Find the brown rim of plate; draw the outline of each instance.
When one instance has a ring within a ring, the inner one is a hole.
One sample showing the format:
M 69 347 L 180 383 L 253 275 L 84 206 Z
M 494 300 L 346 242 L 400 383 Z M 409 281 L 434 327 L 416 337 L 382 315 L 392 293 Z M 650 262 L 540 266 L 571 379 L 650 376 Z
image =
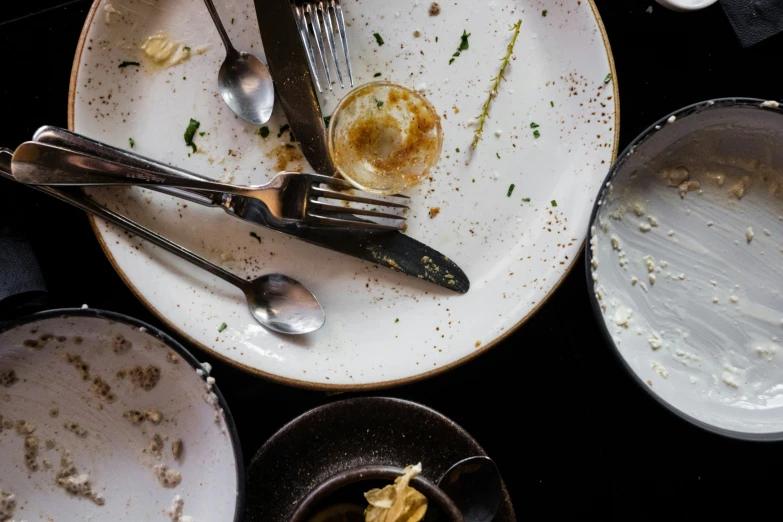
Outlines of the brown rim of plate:
M 200 343 L 173 324 L 144 297 L 120 269 L 97 228 L 94 216 L 87 214 L 91 226 L 104 253 L 115 270 L 125 284 L 141 303 L 172 331 L 193 345 L 230 365 L 274 382 L 298 388 L 334 392 L 344 392 L 377 390 L 405 385 L 420 381 L 451 370 L 477 357 L 504 340 L 531 318 L 547 301 L 571 272 L 584 249 L 584 239 L 578 252 L 557 282 L 535 307 L 512 327 L 488 343 L 483 344 L 471 353 L 442 367 L 405 378 L 366 384 L 326 384 L 283 377 L 265 372 L 238 362 Z M 613 90 L 615 121 L 612 154 L 612 164 L 616 158 L 619 141 L 620 114 L 619 93 L 615 64 L 609 40 L 601 17 L 593 0 L 587 0 L 600 30 L 609 63 Z M 68 129 L 74 132 L 74 119 L 75 93 L 78 76 L 78 70 L 88 33 L 101 0 L 94 0 L 83 26 L 76 50 L 70 80 L 68 99 Z

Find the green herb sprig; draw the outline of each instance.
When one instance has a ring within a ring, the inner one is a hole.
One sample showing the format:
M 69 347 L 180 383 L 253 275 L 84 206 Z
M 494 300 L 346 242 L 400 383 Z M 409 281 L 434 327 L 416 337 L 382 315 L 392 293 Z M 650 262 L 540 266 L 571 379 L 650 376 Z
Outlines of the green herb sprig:
M 501 59 L 502 63 L 500 70 L 497 76 L 492 79 L 493 84 L 491 88 L 487 99 L 482 107 L 482 111 L 478 118 L 478 123 L 474 132 L 474 137 L 471 148 L 475 149 L 481 139 L 485 122 L 487 118 L 492 100 L 497 96 L 500 83 L 504 78 L 506 68 L 511 60 L 515 43 L 520 31 L 522 21 L 520 18 L 511 28 L 513 34 L 512 38 L 507 47 L 506 55 Z

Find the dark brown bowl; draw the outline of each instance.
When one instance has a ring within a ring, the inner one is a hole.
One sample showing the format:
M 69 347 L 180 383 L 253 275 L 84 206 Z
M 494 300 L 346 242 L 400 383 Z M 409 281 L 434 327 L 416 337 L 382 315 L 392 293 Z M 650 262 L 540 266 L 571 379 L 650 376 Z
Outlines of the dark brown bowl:
M 311 490 L 301 502 L 289 522 L 305 522 L 317 512 L 315 508 L 324 505 L 326 500 L 348 486 L 369 481 L 384 480 L 391 484 L 398 477 L 404 473 L 403 469 L 394 466 L 368 465 L 348 469 L 334 475 Z M 430 502 L 434 502 L 440 509 L 448 520 L 452 522 L 465 522 L 462 514 L 450 498 L 437 486 L 420 475 L 411 480 L 410 485 L 424 495 Z

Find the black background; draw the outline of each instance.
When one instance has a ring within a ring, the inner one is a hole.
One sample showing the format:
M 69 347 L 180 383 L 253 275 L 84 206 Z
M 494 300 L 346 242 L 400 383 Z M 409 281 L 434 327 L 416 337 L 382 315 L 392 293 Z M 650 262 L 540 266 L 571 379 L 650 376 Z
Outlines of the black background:
M 554 295 L 534 317 L 501 344 L 470 364 L 424 382 L 378 393 L 419 401 L 444 413 L 471 432 L 497 462 L 509 487 L 519 519 L 682 520 L 727 519 L 731 514 L 744 518 L 768 508 L 779 516 L 782 444 L 733 441 L 696 429 L 660 407 L 630 379 L 601 338 L 588 302 L 582 259 Z M 621 148 L 658 117 L 691 103 L 714 97 L 741 96 L 780 100 L 781 35 L 750 49 L 742 50 L 718 4 L 698 13 L 671 13 L 651 0 L 595 0 L 607 29 L 616 62 L 621 104 Z M 74 52 L 91 0 L 30 0 L 23 2 L 4 1 L 0 13 L 0 146 L 13 147 L 29 138 L 43 124 L 66 126 L 68 84 Z M 50 293 L 51 307 L 88 305 L 124 313 L 161 326 L 124 285 L 100 250 L 84 214 L 37 192 L 0 180 L 0 222 L 26 232 L 39 258 Z M 213 372 L 235 415 L 246 461 L 283 424 L 311 407 L 346 396 L 286 388 L 254 378 L 218 363 Z M 213 360 L 193 349 L 198 358 Z

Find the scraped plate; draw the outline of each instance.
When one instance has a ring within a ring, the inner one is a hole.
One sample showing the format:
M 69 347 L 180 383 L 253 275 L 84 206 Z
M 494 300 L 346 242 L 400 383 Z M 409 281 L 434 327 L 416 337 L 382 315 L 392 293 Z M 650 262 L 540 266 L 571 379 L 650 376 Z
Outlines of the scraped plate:
M 247 370 L 292 385 L 326 389 L 379 388 L 419 379 L 466 361 L 499 341 L 531 315 L 559 284 L 579 254 L 595 194 L 614 156 L 619 108 L 611 52 L 592 1 L 557 3 L 514 0 L 441 2 L 439 15 L 430 15 L 430 2 L 363 2 L 343 1 L 356 84 L 385 79 L 419 89 L 441 114 L 444 137 L 443 154 L 430 179 L 409 192 L 412 203 L 407 233 L 455 260 L 471 279 L 471 291 L 462 296 L 384 268 L 299 242 L 237 220 L 216 209 L 206 209 L 141 189 L 110 189 L 91 191 L 99 200 L 245 278 L 280 271 L 306 284 L 321 300 L 328 318 L 324 329 L 306 338 L 282 338 L 260 327 L 251 316 L 238 290 L 98 220 L 94 231 L 112 263 L 135 294 L 170 327 L 199 346 Z M 306 169 L 278 107 L 266 129 L 251 126 L 234 116 L 218 95 L 216 78 L 225 54 L 202 0 L 100 0 L 90 13 L 76 57 L 70 99 L 70 125 L 74 131 L 208 176 L 237 183 L 262 183 L 281 169 Z M 236 46 L 265 58 L 251 0 L 224 0 L 217 7 Z M 521 31 L 477 148 L 470 149 L 475 125 L 512 36 L 511 25 L 522 19 Z M 189 58 L 171 67 L 154 64 L 140 48 L 147 38 L 164 31 Z M 337 85 L 321 99 L 324 115 L 329 115 L 346 91 Z M 200 123 L 194 138 L 196 153 L 182 137 L 192 118 Z M 465 30 L 469 47 L 454 58 Z

